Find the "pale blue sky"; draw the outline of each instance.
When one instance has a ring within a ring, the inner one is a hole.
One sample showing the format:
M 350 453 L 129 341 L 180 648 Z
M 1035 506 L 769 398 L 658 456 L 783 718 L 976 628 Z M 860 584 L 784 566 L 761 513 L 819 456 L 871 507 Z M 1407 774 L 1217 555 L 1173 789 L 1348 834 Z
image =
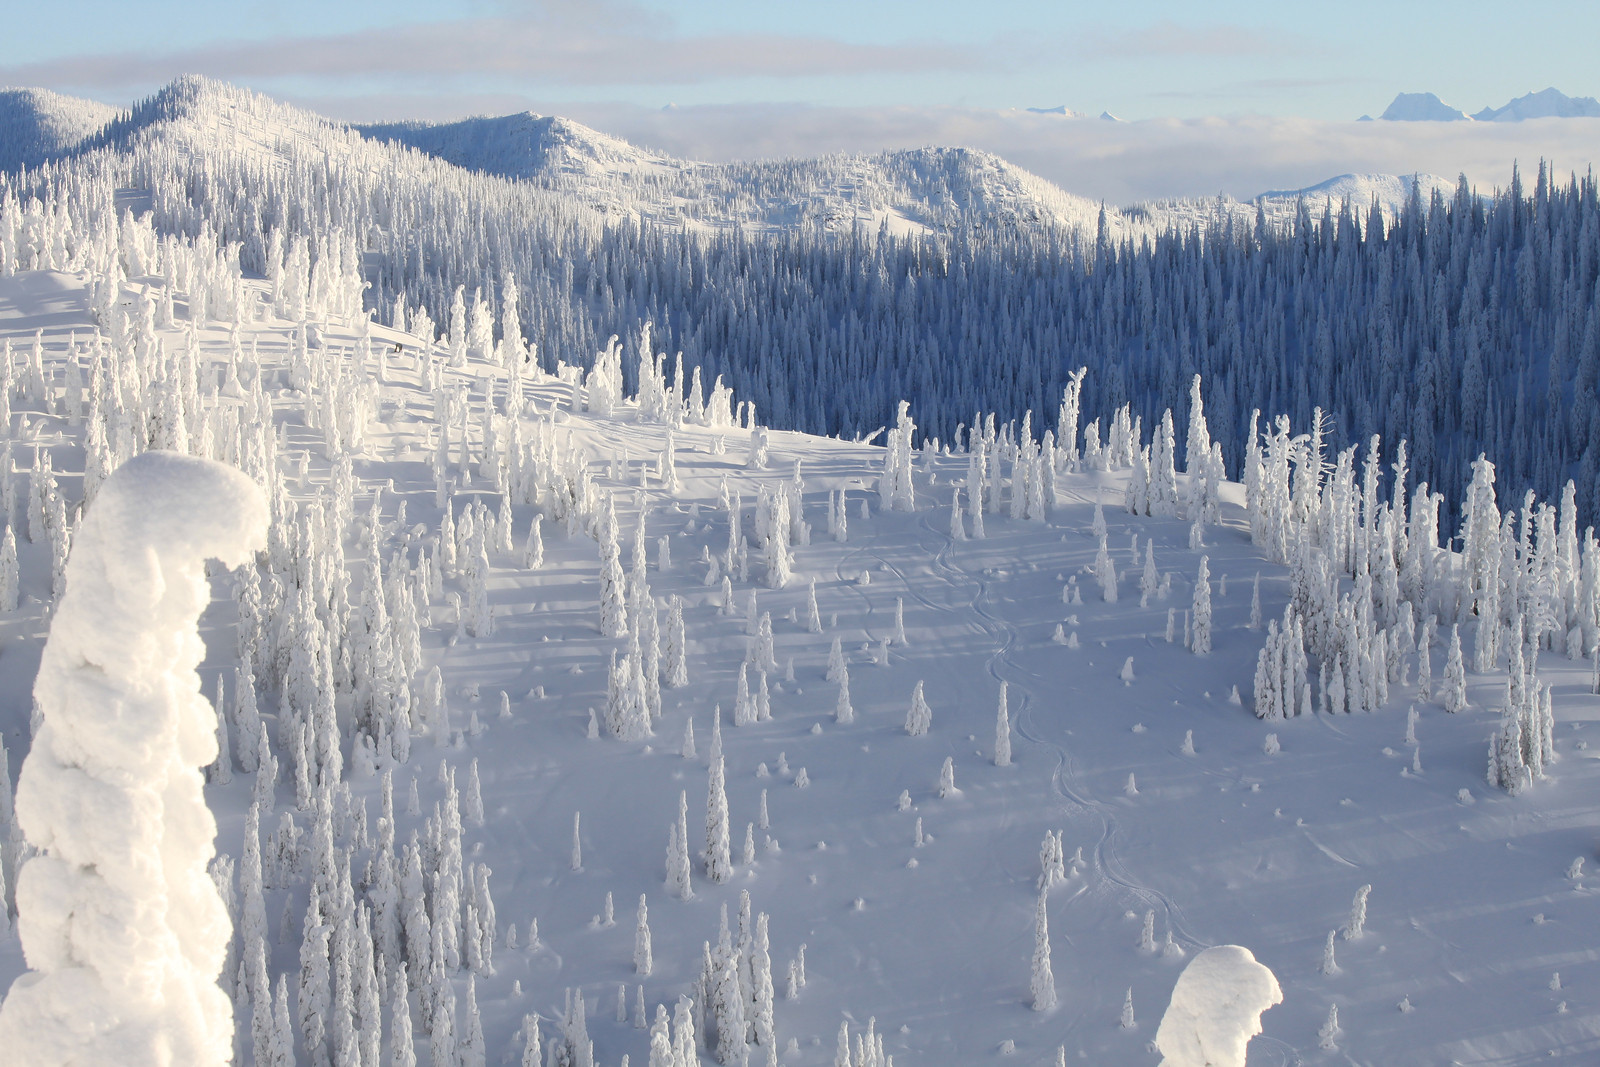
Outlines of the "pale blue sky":
M 494 0 L 220 3 L 60 0 L 54 5 L 13 5 L 0 38 L 0 83 L 34 84 L 123 103 L 188 70 L 210 74 L 360 118 L 450 114 L 602 103 L 642 107 L 790 103 L 828 106 L 1000 108 L 1059 105 L 1134 118 L 1257 114 L 1343 120 L 1380 111 L 1398 91 L 1430 90 L 1469 112 L 1551 84 L 1572 95 L 1600 95 L 1600 68 L 1592 50 L 1600 35 L 1600 5 L 1591 0 L 1553 0 L 1524 17 L 1502 4 L 1358 0 L 1326 5 L 1239 0 L 1225 5 L 1148 0 L 1110 4 L 992 0 L 974 4 L 881 0 L 674 0 Z

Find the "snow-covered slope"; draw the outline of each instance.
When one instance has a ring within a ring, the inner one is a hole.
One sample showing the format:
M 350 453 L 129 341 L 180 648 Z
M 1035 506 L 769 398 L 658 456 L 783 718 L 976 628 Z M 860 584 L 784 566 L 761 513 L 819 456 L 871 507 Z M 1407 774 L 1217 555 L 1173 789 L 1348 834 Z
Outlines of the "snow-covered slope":
M 1382 120 L 1403 121 L 1461 121 L 1469 118 L 1464 112 L 1445 103 L 1431 92 L 1402 93 L 1398 94 L 1381 116 Z
M 547 178 L 553 180 L 565 176 L 658 174 L 678 162 L 560 117 L 525 112 L 505 116 L 472 118 L 450 123 L 396 123 L 360 125 L 356 127 L 365 137 L 401 143 L 467 169 L 519 179 Z
M 649 1015 L 693 995 L 726 913 L 725 977 L 773 1019 L 773 1041 L 750 1048 L 751 1061 L 828 1067 L 840 1032 L 877 1035 L 898 1065 L 1155 1064 L 1148 1042 L 1185 961 L 1210 945 L 1244 944 L 1277 975 L 1284 997 L 1252 1045 L 1252 1064 L 1591 1063 L 1600 1051 L 1600 888 L 1592 868 L 1599 763 L 1586 740 L 1600 718 L 1587 664 L 1544 650 L 1537 675 L 1553 687 L 1552 764 L 1520 797 L 1484 785 L 1485 750 L 1508 692 L 1504 669 L 1465 673 L 1467 709 L 1440 707 L 1449 627 L 1421 655 L 1399 628 L 1345 667 L 1374 696 L 1371 710 L 1260 722 L 1249 709 L 1254 681 L 1296 664 L 1259 655 L 1265 626 L 1330 588 L 1376 613 L 1420 580 L 1440 612 L 1455 604 L 1457 559 L 1419 550 L 1395 579 L 1390 524 L 1323 528 L 1389 562 L 1363 584 L 1267 562 L 1252 540 L 1243 486 L 1220 485 L 1218 522 L 1192 523 L 1173 514 L 1131 514 L 1122 504 L 1134 474 L 1118 460 L 1049 462 L 1047 511 L 1001 439 L 983 461 L 937 448 L 901 454 L 905 511 L 887 506 L 884 447 L 733 426 L 727 412 L 666 414 L 687 395 L 677 387 L 618 402 L 612 373 L 517 376 L 483 352 L 451 351 L 320 306 L 285 317 L 309 277 L 239 282 L 221 258 L 116 227 L 106 244 L 78 244 L 82 269 L 0 277 L 0 352 L 10 342 L 7 438 L 23 597 L 0 617 L 0 725 L 13 777 L 29 745 L 30 690 L 52 605 L 52 557 L 65 549 L 87 462 L 153 444 L 235 458 L 270 485 L 277 523 L 253 599 L 222 574 L 206 621 L 205 693 L 222 686 L 236 739 L 238 650 L 254 646 L 265 733 L 282 769 L 275 787 L 232 763 L 206 787 L 223 852 L 241 858 L 246 811 L 258 790 L 268 875 L 261 912 L 268 974 L 287 978 L 289 1029 L 357 1040 L 414 1016 L 418 1057 L 451 1016 L 477 1063 L 521 1062 L 531 1015 L 558 1062 L 587 1063 L 649 1063 Z M 661 678 L 658 710 L 635 741 L 609 736 L 634 699 L 611 671 L 660 612 L 664 664 L 683 654 L 684 685 Z M 356 903 L 384 930 L 389 843 L 404 856 L 406 924 L 373 988 Z M 1316 485 L 1297 478 L 1294 514 L 1357 514 L 1356 474 L 1344 464 Z M 794 501 L 789 582 L 768 588 L 772 550 L 753 501 Z M 375 678 L 412 698 L 409 757 L 372 720 Z M 1057 1006 L 1035 1012 L 1030 982 L 1042 880 Z M 663 884 L 681 797 L 687 805 L 689 900 Z M 730 831 L 727 879 L 702 873 L 707 808 Z M 602 633 L 606 575 L 629 586 L 630 637 Z M 301 971 L 311 994 L 331 987 L 332 1017 L 299 1027 Z M 1288 522 L 1288 429 L 1265 458 Z M 189 321 L 201 289 L 242 301 L 223 320 Z M 118 256 L 138 272 L 115 290 L 94 272 L 94 256 Z M 968 489 L 982 468 L 995 490 L 979 534 Z M 24 970 L 15 935 L 0 936 L 0 987 Z M 646 896 L 652 963 L 638 968 L 633 915 Z M 239 995 L 238 1063 L 251 1063 L 250 996 Z M 1208 652 L 1188 648 L 1207 575 Z M 827 671 L 835 642 L 848 673 L 849 716 Z M 918 684 L 932 712 L 925 735 L 905 730 Z M 310 698 L 321 735 L 283 729 Z M 996 766 L 1000 694 L 1005 693 L 1010 761 Z M 714 744 L 720 745 L 728 815 L 715 803 Z M 1552 589 L 1537 566 L 1522 587 L 1530 601 Z M 393 788 L 393 829 L 380 825 L 386 773 Z M 392 996 L 400 957 L 418 988 Z M 329 928 L 349 957 L 317 956 Z M 1541 554 L 1568 588 L 1578 572 Z M 865 1048 L 850 1067 L 887 1067 Z M 1311 661 L 1307 691 L 1328 692 Z M 240 900 L 243 875 L 218 874 Z
M 710 163 L 680 159 L 634 145 L 567 119 L 526 113 L 440 124 L 412 123 L 350 126 L 243 89 L 202 78 L 183 77 L 120 117 L 106 106 L 29 89 L 0 96 L 0 108 L 11 107 L 19 133 L 0 140 L 0 161 L 15 156 L 32 165 L 77 146 L 104 145 L 128 153 L 178 154 L 233 166 L 292 165 L 307 153 L 347 163 L 361 183 L 414 178 L 427 183 L 455 182 L 461 173 L 478 176 L 477 200 L 526 199 L 531 188 L 562 213 L 612 221 L 628 219 L 697 231 L 787 231 L 807 227 L 835 233 L 860 223 L 899 234 L 939 233 L 962 227 L 1058 227 L 1092 241 L 1102 217 L 1112 239 L 1210 226 L 1220 219 L 1253 225 L 1261 199 L 1270 222 L 1292 221 L 1297 196 L 1368 208 L 1375 192 L 1387 211 L 1402 207 L 1411 179 L 1396 175 L 1340 176 L 1302 190 L 1268 192 L 1248 202 L 1229 198 L 1161 200 L 1118 208 L 1077 196 L 991 153 L 953 146 L 812 159 Z M 1429 177 L 1423 193 L 1449 183 Z
M 94 101 L 66 96 L 38 88 L 0 89 L 0 171 L 11 171 L 23 166 L 33 167 L 77 145 L 101 129 L 116 116 L 116 109 Z
M 1208 227 L 1230 223 L 1236 227 L 1252 226 L 1263 215 L 1269 224 L 1280 227 L 1293 225 L 1302 201 L 1313 218 L 1320 218 L 1325 208 L 1336 214 L 1344 205 L 1363 217 L 1376 202 L 1386 218 L 1393 219 L 1404 210 L 1415 184 L 1425 206 L 1436 191 L 1448 199 L 1456 193 L 1456 183 L 1436 175 L 1345 174 L 1299 189 L 1265 191 L 1245 202 L 1224 196 L 1209 200 L 1184 200 L 1158 201 L 1123 209 L 1121 216 L 1160 231 L 1172 225 L 1183 231 L 1197 226 L 1203 233 Z
M 399 142 L 469 170 L 536 182 L 615 217 L 636 217 L 662 224 L 712 230 L 730 227 L 765 230 L 817 225 L 833 231 L 861 222 L 903 234 L 943 231 L 964 224 L 1056 224 L 1078 229 L 1095 227 L 1100 205 L 1070 194 L 990 153 L 960 148 L 936 148 L 802 160 L 707 163 L 673 158 L 604 134 L 567 119 L 528 113 L 434 125 L 409 123 L 357 127 L 368 137 Z
M 1570 97 L 1552 87 L 1523 95 L 1498 108 L 1485 108 L 1473 116 L 1475 120 L 1504 122 L 1553 117 L 1565 118 L 1584 117 L 1600 117 L 1600 102 L 1592 97 Z
M 362 182 L 418 177 L 430 182 L 458 182 L 450 171 L 478 176 L 481 199 L 527 199 L 514 186 L 537 189 L 563 213 L 612 220 L 630 219 L 706 232 L 736 227 L 751 232 L 813 227 L 838 232 L 858 223 L 900 234 L 942 232 L 963 226 L 1056 226 L 1093 235 L 1102 205 L 1070 193 L 989 153 L 963 148 L 929 148 L 876 154 L 718 164 L 682 160 L 644 149 L 563 118 L 523 114 L 437 125 L 409 123 L 354 127 L 209 78 L 182 77 L 119 117 L 91 102 L 27 91 L 17 111 L 50 136 L 20 135 L 7 141 L 32 165 L 80 145 L 107 146 L 124 153 L 178 154 L 229 166 L 291 165 L 307 151 L 349 165 Z M 1128 231 L 1129 223 L 1114 208 L 1107 210 L 1107 227 L 1114 236 Z
M 1364 211 L 1375 201 L 1391 216 L 1403 210 L 1415 187 L 1425 206 L 1435 192 L 1447 198 L 1454 195 L 1457 183 L 1438 175 L 1344 174 L 1298 190 L 1274 190 L 1261 193 L 1255 199 L 1266 204 L 1270 214 L 1281 214 L 1286 207 L 1291 210 L 1295 201 L 1302 197 L 1319 210 L 1323 202 L 1330 202 L 1336 207 L 1345 202 Z

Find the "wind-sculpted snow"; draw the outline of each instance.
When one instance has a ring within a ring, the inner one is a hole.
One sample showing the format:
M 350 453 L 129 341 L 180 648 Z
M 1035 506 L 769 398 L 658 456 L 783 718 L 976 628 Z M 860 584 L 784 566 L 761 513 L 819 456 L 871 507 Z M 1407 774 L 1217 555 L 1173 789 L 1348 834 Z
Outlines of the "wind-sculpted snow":
M 1255 960 L 1249 950 L 1233 944 L 1212 947 L 1198 954 L 1180 974 L 1170 1002 L 1157 1031 L 1155 1042 L 1163 1057 L 1161 1067 L 1245 1067 L 1249 1039 L 1261 1033 L 1261 1013 L 1282 1002 L 1283 996 L 1273 972 Z
M 214 853 L 215 823 L 202 795 L 201 767 L 217 760 L 215 712 L 199 690 L 198 665 L 204 652 L 195 623 L 209 596 L 201 564 L 209 557 L 237 566 L 266 541 L 267 513 L 259 489 L 242 474 L 213 461 L 152 451 L 130 460 L 106 481 L 78 532 L 66 576 L 70 586 L 53 613 L 33 693 L 41 719 L 19 781 L 15 818 L 36 854 L 23 865 L 16 889 L 19 929 L 30 972 L 15 980 L 0 1010 L 0 1044 L 10 1062 L 48 1067 L 95 1063 L 156 1067 L 179 1063 L 201 1066 L 229 1063 L 234 1019 L 228 999 L 217 986 L 231 934 L 230 921 L 206 867 Z

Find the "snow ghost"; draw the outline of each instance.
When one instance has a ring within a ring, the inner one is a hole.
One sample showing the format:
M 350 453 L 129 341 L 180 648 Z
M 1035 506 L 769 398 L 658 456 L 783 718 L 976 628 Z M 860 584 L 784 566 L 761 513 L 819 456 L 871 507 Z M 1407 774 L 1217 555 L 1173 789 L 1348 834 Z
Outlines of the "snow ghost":
M 203 696 L 196 670 L 204 651 L 196 622 L 210 595 L 202 564 L 208 557 L 238 566 L 266 541 L 267 507 L 258 486 L 237 469 L 172 452 L 149 451 L 129 461 L 104 482 L 74 541 L 66 573 L 67 589 L 55 613 L 33 692 L 43 719 L 21 774 L 15 812 L 37 855 L 24 865 L 17 884 L 19 930 L 30 972 L 16 979 L 0 1011 L 0 1042 L 10 1062 L 35 1066 L 115 1062 L 126 1067 L 220 1067 L 232 1060 L 233 1022 L 230 1001 L 218 985 L 232 926 L 206 865 L 214 854 L 215 823 L 203 797 L 200 768 L 218 758 L 215 711 Z
M 1195 956 L 1179 977 L 1168 1008 L 1156 1033 L 1156 1047 L 1163 1057 L 1160 1067 L 1245 1067 L 1249 1039 L 1261 1032 L 1260 1015 L 1284 999 L 1275 975 L 1242 946 L 1225 945 L 1210 948 Z

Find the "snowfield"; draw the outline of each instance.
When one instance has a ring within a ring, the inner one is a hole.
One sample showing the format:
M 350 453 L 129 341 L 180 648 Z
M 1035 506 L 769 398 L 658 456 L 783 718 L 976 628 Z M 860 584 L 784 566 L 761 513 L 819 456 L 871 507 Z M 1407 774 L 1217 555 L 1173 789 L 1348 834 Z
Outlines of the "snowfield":
M 1417 653 L 1401 647 L 1383 707 L 1262 722 L 1250 710 L 1263 630 L 1250 628 L 1256 576 L 1262 625 L 1284 614 L 1290 574 L 1253 545 L 1242 485 L 1220 486 L 1220 517 L 1192 548 L 1189 520 L 1131 514 L 1123 502 L 1131 471 L 1082 469 L 1059 454 L 1048 516 L 1012 518 L 1007 488 L 974 536 L 967 452 L 919 446 L 907 455 L 911 511 L 892 510 L 878 487 L 894 448 L 765 430 L 765 465 L 753 466 L 750 429 L 655 416 L 680 393 L 585 407 L 619 383 L 509 371 L 483 350 L 452 366 L 448 346 L 330 312 L 300 341 L 266 281 L 244 280 L 236 317 L 190 323 L 191 297 L 179 291 L 150 373 L 192 371 L 189 450 L 227 452 L 216 426 L 248 438 L 256 388 L 269 407 L 278 484 L 302 520 L 318 497 L 344 521 L 337 594 L 359 616 L 373 557 L 404 575 L 438 550 L 441 483 L 457 525 L 479 500 L 499 513 L 485 424 L 592 486 L 588 516 L 568 523 L 547 497 L 512 504 L 510 542 L 486 537 L 488 623 L 466 559 L 423 604 L 408 762 L 367 754 L 357 737 L 355 693 L 340 689 L 332 875 L 374 906 L 384 774 L 392 776 L 393 849 L 447 840 L 457 795 L 465 892 L 483 922 L 482 878 L 493 896 L 486 935 L 447 976 L 461 1063 L 523 1063 L 532 1015 L 549 1063 L 658 1064 L 645 1025 L 695 992 L 724 916 L 760 1014 L 759 932 L 767 933 L 773 1045 L 750 1044 L 751 1062 L 834 1065 L 844 1023 L 854 1067 L 880 1063 L 869 1032 L 898 1064 L 1156 1064 L 1156 1029 L 1186 962 L 1213 945 L 1245 945 L 1282 987 L 1250 1047 L 1249 1064 L 1593 1063 L 1600 1054 L 1600 874 L 1594 873 L 1599 706 L 1588 663 L 1546 650 L 1538 669 L 1552 691 L 1554 762 L 1517 797 L 1485 783 L 1486 750 L 1506 700 L 1506 671 L 1467 674 L 1468 709 L 1452 715 L 1417 694 Z M 0 278 L 0 344 L 10 344 L 9 487 L 22 602 L 0 617 L 0 722 L 13 783 L 30 748 L 30 693 L 53 604 L 51 545 L 25 536 L 36 456 L 48 456 L 69 515 L 81 499 L 87 450 L 82 397 L 103 278 L 38 270 Z M 631 641 L 602 634 L 605 511 L 615 513 L 620 568 L 646 579 L 661 633 L 681 600 L 687 685 L 662 684 L 642 741 L 609 736 L 608 665 Z M 317 814 L 298 802 L 293 755 L 279 731 L 281 701 L 258 662 L 261 716 L 281 770 L 259 819 L 263 854 L 286 818 L 304 836 L 264 889 L 266 970 L 287 976 L 289 1019 L 297 1022 Z M 215 569 L 200 677 L 238 730 L 239 615 L 233 574 Z M 237 757 L 206 786 L 231 913 L 240 921 L 246 812 L 259 785 Z M 394 962 L 379 957 L 376 997 L 335 957 L 332 987 L 354 981 L 355 1029 L 382 1028 L 377 1060 L 353 1037 L 362 1064 L 394 1062 Z M 755 502 L 793 486 L 801 505 L 787 584 L 770 589 Z M 713 883 L 702 860 L 714 732 L 723 751 L 729 877 Z M 253 1063 L 251 984 L 235 977 L 250 946 L 236 939 L 221 981 L 235 1003 L 236 1063 Z M 1056 1006 L 1036 1012 L 1029 974 L 1043 884 Z M 668 857 L 685 796 L 692 898 L 668 892 Z M 1202 562 L 1210 581 L 1210 654 L 1185 647 Z M 295 1025 L 296 1063 L 346 1063 L 335 1017 L 318 1058 Z M 736 501 L 748 571 L 724 585 L 731 501 Z M 416 1060 L 426 1058 L 432 988 L 410 992 Z M 115 292 L 127 315 L 164 285 L 154 267 Z M 25 972 L 15 930 L 0 939 L 0 989 Z M 465 465 L 439 443 L 439 409 L 468 430 Z M 1119 595 L 1109 603 L 1096 576 L 1100 516 Z M 847 667 L 851 722 L 840 722 L 840 685 L 827 677 L 835 640 Z M 635 915 L 647 901 L 651 967 L 637 974 Z M 925 735 L 908 736 L 908 713 L 919 682 L 931 717 Z M 994 765 L 1002 685 L 1010 729 L 1010 765 Z M 437 667 L 447 708 L 424 716 L 428 674 Z M 1445 670 L 1447 627 L 1431 651 L 1434 693 Z M 952 538 L 951 495 L 961 487 L 964 538 Z M 529 567 L 525 547 L 538 516 L 543 560 Z M 1147 545 L 1161 582 L 1140 596 Z M 23 850 L 16 839 L 3 851 L 8 888 Z M 751 719 L 735 725 L 743 663 Z M 340 457 L 349 459 L 348 510 L 339 505 Z M 44 380 L 31 388 L 35 337 Z M 846 530 L 831 535 L 840 493 Z M 1351 914 L 1366 885 L 1364 923 Z

